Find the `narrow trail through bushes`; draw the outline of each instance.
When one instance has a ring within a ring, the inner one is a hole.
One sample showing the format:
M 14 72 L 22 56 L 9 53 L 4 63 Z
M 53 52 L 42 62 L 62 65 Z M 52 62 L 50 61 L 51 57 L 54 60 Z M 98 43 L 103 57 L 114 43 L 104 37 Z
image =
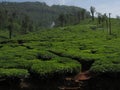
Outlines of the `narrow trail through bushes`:
M 49 52 L 50 52 L 61 57 L 64 57 L 71 58 L 78 61 L 78 63 L 79 61 L 82 66 L 81 68 L 82 68 L 81 72 L 80 72 L 76 75 L 73 77 L 67 77 L 65 78 L 63 86 L 58 87 L 59 89 L 60 90 L 83 90 L 84 86 L 85 88 L 86 80 L 87 82 L 90 78 L 91 80 L 92 75 L 91 75 L 89 70 L 94 62 L 94 60 L 86 61 L 79 60 L 78 58 L 74 58 L 67 56 L 60 54 L 62 53 L 57 53 L 53 51 L 50 50 Z
M 76 75 L 76 76 L 71 78 L 67 77 L 65 79 L 64 85 L 60 87 L 59 86 L 59 90 L 84 90 L 84 88 L 86 85 L 85 86 L 86 82 L 87 81 L 92 77 L 89 71 L 83 71 L 85 72 L 81 72 Z
M 62 90 L 82 90 L 83 87 L 84 89 L 86 82 L 87 81 L 92 77 L 89 71 L 89 70 L 91 66 L 94 62 L 93 60 L 87 61 L 81 60 L 78 58 L 77 58 L 70 56 L 66 56 L 60 53 L 55 52 L 50 50 L 47 51 L 51 53 L 52 53 L 60 57 L 64 57 L 73 59 L 79 62 L 82 66 L 82 70 L 81 71 L 83 72 L 80 72 L 76 75 L 72 77 L 65 77 L 63 81 L 62 82 L 57 84 L 55 87 L 57 86 L 57 89 Z M 18 90 L 18 88 L 21 90 L 32 90 L 29 88 L 36 88 L 36 90 L 37 90 L 42 87 L 39 86 L 39 85 L 44 84 L 46 84 L 47 82 L 48 86 L 52 85 L 54 86 L 54 84 L 59 81 L 53 81 L 53 85 L 52 83 L 50 85 L 50 81 L 45 82 L 45 83 L 35 80 L 36 81 L 30 80 L 21 80 L 17 87 L 15 88 L 16 87 L 11 87 L 16 89 Z M 18 45 L 25 47 L 28 49 L 33 49 L 32 47 L 24 45 L 24 43 L 27 41 L 23 41 L 19 40 L 17 41 Z M 1 44 L 5 44 L 10 42 L 8 41 L 4 42 L 0 42 Z M 12 43 L 16 43 L 14 40 Z M 47 88 L 45 85 L 44 86 L 44 88 Z M 62 84 L 63 84 L 62 86 L 58 86 Z M 3 89 L 3 90 L 7 90 L 8 88 L 7 89 Z M 49 90 L 52 90 L 52 88 L 50 89 Z M 47 90 L 49 89 L 43 89 L 46 90 Z M 29 42 L 28 40 L 27 42 Z M 11 84 L 10 86 L 12 86 Z M 5 88 L 4 86 L 3 88 Z M 44 90 L 42 89 L 40 89 L 42 90 Z M 65 83 L 62 83 L 63 82 Z M 8 84 L 9 86 L 9 83 Z M 35 83 L 37 84 L 34 84 Z

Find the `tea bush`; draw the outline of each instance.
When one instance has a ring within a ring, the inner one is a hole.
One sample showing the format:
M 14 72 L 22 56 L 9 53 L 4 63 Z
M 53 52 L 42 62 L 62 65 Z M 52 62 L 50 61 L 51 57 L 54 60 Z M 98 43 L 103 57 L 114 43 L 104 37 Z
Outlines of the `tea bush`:
M 29 76 L 29 74 L 27 70 L 23 69 L 6 69 L 0 68 L 0 78 L 14 78 L 12 77 L 19 78 L 24 78 Z

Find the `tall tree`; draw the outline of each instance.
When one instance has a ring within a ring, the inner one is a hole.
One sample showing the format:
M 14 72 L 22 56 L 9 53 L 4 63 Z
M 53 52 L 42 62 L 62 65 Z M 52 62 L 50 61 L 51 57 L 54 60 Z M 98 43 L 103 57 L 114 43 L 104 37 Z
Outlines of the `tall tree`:
M 109 35 L 113 34 L 112 33 L 111 26 L 111 13 L 109 13 Z
M 27 34 L 29 26 L 30 19 L 29 18 L 27 15 L 25 15 L 22 21 L 21 29 L 22 28 L 21 30 L 22 34 Z
M 81 12 L 79 11 L 78 10 L 77 15 L 78 23 L 80 23 L 81 19 Z
M 81 14 L 81 19 L 84 20 L 85 19 L 85 15 L 86 11 L 85 9 L 82 9 Z
M 93 22 L 94 20 L 94 19 L 95 7 L 91 6 L 90 9 L 90 10 L 92 17 Z
M 60 25 L 63 27 L 64 26 L 66 22 L 65 18 L 65 14 L 60 14 L 58 18 L 60 22 Z
M 9 29 L 9 39 L 13 38 L 12 37 L 13 27 L 13 18 L 11 16 L 9 19 L 8 31 Z
M 98 24 L 101 24 L 102 16 L 102 14 L 98 12 L 97 11 L 98 19 Z

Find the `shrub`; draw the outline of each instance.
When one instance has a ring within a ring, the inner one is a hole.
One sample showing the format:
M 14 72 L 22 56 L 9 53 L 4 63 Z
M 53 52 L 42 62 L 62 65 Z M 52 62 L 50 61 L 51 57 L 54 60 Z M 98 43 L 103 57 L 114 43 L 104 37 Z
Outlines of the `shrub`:
M 119 60 L 115 60 L 115 57 L 113 60 L 109 59 L 106 58 L 106 59 L 95 61 L 95 62 L 91 68 L 90 71 L 94 73 L 100 74 L 109 73 L 120 73 L 120 61 Z
M 40 59 L 45 60 L 49 60 L 55 57 L 55 55 L 49 52 L 44 50 L 45 51 L 42 50 L 37 53 L 37 58 Z
M 23 69 L 6 69 L 0 68 L 0 78 L 14 78 L 12 77 L 20 78 L 24 78 L 29 76 L 29 74 L 27 70 Z
M 72 60 L 66 61 L 63 63 L 63 59 L 61 63 L 59 59 L 59 61 L 55 60 L 51 61 L 42 61 L 38 63 L 34 64 L 33 65 L 31 68 L 31 72 L 35 74 L 39 74 L 37 75 L 45 77 L 50 76 L 55 76 L 53 75 L 57 73 L 59 75 L 60 74 L 75 73 L 80 71 L 81 69 L 81 65 L 77 62 L 73 60 L 71 61 Z

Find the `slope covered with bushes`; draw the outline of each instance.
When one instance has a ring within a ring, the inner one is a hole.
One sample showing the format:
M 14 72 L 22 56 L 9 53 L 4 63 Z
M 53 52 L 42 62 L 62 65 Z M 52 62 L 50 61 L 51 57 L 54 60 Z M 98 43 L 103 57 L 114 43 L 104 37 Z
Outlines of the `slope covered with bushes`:
M 120 71 L 119 69 L 120 63 L 120 55 L 119 57 L 120 51 L 120 38 L 119 27 L 118 29 L 119 24 L 117 20 L 113 19 L 112 20 L 113 25 L 112 30 L 112 35 L 109 35 L 107 29 L 104 27 L 97 26 L 89 20 L 82 24 L 73 26 L 62 27 L 44 30 L 43 30 L 25 35 L 17 36 L 17 37 L 10 40 L 1 40 L 0 43 L 0 77 L 7 76 L 13 76 L 17 77 L 33 75 L 41 78 L 52 77 L 60 75 L 65 75 L 74 74 L 80 72 L 82 68 L 83 70 L 83 65 L 88 66 L 90 67 L 88 68 L 91 72 L 99 75 L 108 73 L 113 74 L 119 75 Z M 89 66 L 89 63 L 91 63 L 91 66 Z

